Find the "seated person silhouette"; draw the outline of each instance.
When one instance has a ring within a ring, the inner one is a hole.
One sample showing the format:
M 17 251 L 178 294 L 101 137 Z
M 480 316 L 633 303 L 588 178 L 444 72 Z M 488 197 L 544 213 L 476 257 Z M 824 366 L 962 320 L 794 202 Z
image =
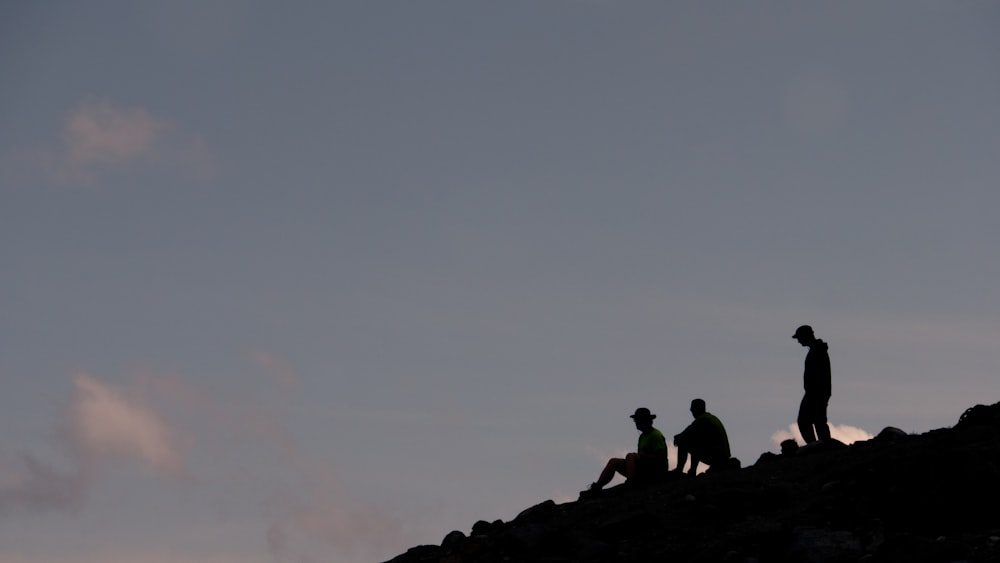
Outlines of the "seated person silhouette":
M 695 420 L 683 431 L 674 437 L 674 443 L 678 450 L 678 462 L 674 472 L 681 473 L 690 454 L 691 462 L 688 474 L 692 476 L 696 475 L 698 464 L 703 463 L 709 466 L 711 472 L 729 468 L 738 467 L 738 460 L 734 464 L 731 458 L 730 448 L 726 431 L 720 420 L 712 414 L 706 411 L 706 404 L 703 399 L 697 398 L 691 402 L 690 410 Z
M 589 489 L 583 492 L 581 496 L 599 491 L 610 482 L 616 473 L 625 477 L 627 485 L 647 484 L 658 481 L 668 476 L 668 457 L 665 439 L 662 433 L 651 425 L 656 416 L 646 408 L 638 408 L 630 417 L 634 420 L 635 426 L 641 433 L 638 440 L 637 452 L 627 454 L 625 458 L 614 458 L 608 461 L 598 480 L 590 485 Z

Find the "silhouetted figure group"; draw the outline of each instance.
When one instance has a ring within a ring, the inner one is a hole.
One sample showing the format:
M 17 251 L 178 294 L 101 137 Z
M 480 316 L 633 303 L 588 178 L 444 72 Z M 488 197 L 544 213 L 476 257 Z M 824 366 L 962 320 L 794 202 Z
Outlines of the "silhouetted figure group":
M 682 432 L 674 436 L 673 442 L 679 452 L 676 468 L 670 471 L 666 441 L 663 434 L 651 424 L 656 417 L 648 408 L 637 408 L 631 417 L 640 433 L 637 451 L 608 461 L 599 477 L 581 496 L 595 494 L 608 484 L 617 473 L 626 478 L 625 486 L 647 484 L 684 476 L 684 466 L 690 461 L 687 476 L 696 476 L 699 464 L 707 465 L 709 473 L 740 468 L 740 461 L 732 457 L 727 433 L 721 419 L 706 410 L 706 402 L 699 397 L 691 401 L 690 411 L 694 419 Z M 798 411 L 797 425 L 806 445 L 832 440 L 826 414 L 831 393 L 831 370 L 827 344 L 816 337 L 811 326 L 801 325 L 792 337 L 809 350 L 806 356 L 803 379 L 805 392 Z M 799 443 L 790 439 L 781 442 L 781 455 L 764 453 L 759 460 L 771 460 L 795 455 Z

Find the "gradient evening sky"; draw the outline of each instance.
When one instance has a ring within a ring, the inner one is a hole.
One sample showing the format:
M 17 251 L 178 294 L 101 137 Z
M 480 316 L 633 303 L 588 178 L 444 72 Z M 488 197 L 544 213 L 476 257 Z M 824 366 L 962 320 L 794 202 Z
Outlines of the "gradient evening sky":
M 565 502 L 595 479 L 607 458 L 634 448 L 637 434 L 628 416 L 637 406 L 651 407 L 664 434 L 676 434 L 690 421 L 689 400 L 701 396 L 727 426 L 735 455 L 749 465 L 791 430 L 801 395 L 802 348 L 790 337 L 797 325 L 809 322 L 830 346 L 834 377 L 830 419 L 845 442 L 895 426 L 914 433 L 953 424 L 966 406 L 1000 400 L 996 353 L 1000 327 L 1000 6 L 989 2 L 618 2 L 594 0 L 248 2 L 228 1 L 12 1 L 0 5 L 0 557 L 2 563 L 240 563 L 374 561 L 484 520 L 511 519 L 522 509 L 550 498 Z

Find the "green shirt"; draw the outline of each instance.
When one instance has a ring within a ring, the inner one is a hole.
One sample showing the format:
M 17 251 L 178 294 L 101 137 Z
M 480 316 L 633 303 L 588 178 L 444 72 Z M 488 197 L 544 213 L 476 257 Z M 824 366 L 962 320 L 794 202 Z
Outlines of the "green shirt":
M 661 432 L 657 428 L 653 428 L 640 434 L 638 441 L 638 448 L 637 450 L 640 455 L 659 455 L 659 452 L 665 452 L 667 448 L 665 438 Z

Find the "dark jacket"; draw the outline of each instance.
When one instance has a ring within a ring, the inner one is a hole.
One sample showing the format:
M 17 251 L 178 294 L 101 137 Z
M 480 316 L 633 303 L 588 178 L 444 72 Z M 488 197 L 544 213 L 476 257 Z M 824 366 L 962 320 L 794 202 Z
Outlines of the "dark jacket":
M 817 339 L 810 347 L 805 359 L 804 380 L 804 387 L 806 394 L 815 396 L 830 397 L 831 393 L 831 370 L 828 346 L 824 341 Z
M 711 413 L 705 412 L 695 418 L 693 422 L 674 438 L 675 445 L 687 450 L 709 465 L 715 464 L 728 460 L 731 456 L 727 433 L 721 421 Z

